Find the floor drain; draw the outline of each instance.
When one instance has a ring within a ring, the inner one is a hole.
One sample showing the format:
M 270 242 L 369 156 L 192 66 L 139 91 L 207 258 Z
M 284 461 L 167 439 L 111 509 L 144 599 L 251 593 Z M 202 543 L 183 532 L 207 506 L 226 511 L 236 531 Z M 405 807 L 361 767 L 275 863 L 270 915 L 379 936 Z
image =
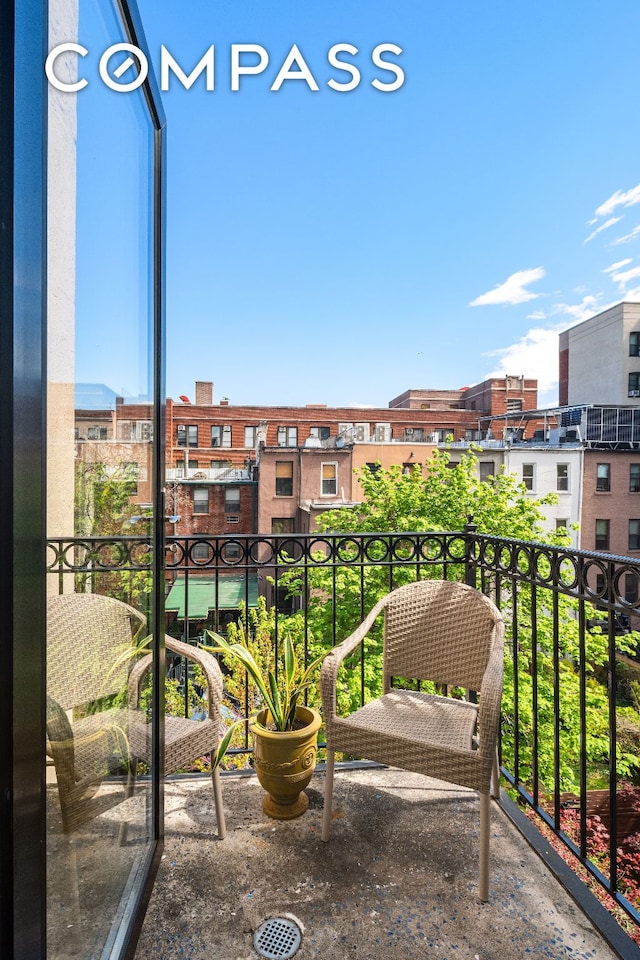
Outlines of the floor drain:
M 255 932 L 254 941 L 254 947 L 259 956 L 273 960 L 289 960 L 297 951 L 300 946 L 302 937 L 301 931 L 297 924 L 286 918 L 276 917 L 263 922 Z

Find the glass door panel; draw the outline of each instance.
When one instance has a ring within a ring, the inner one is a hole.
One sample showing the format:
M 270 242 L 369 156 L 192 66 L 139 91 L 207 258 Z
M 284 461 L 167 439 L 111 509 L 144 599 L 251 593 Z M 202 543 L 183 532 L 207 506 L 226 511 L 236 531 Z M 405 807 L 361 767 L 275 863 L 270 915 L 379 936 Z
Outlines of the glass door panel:
M 154 242 L 157 133 L 143 88 L 124 93 L 112 90 L 98 74 L 98 58 L 110 45 L 130 41 L 118 6 L 105 0 L 51 0 L 49 50 L 63 43 L 80 43 L 88 52 L 84 58 L 73 52 L 57 57 L 53 71 L 62 82 L 89 81 L 77 93 L 49 88 L 48 139 L 48 283 L 47 521 L 49 546 L 47 629 L 47 957 L 117 957 L 134 901 L 144 885 L 155 846 L 152 712 L 153 636 L 157 585 L 153 573 L 153 547 L 158 522 L 157 410 L 160 369 L 158 351 L 158 259 Z M 110 62 L 112 73 L 127 56 L 125 52 Z

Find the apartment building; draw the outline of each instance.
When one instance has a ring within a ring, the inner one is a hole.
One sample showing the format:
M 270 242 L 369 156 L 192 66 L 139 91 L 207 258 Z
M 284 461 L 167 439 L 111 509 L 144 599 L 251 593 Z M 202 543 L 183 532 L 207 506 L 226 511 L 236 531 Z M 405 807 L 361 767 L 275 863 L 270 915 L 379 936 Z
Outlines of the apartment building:
M 564 405 L 589 404 L 640 406 L 640 303 L 622 302 L 560 333 L 559 343 L 559 404 Z
M 353 505 L 352 495 L 353 475 L 353 444 L 346 445 L 335 438 L 316 444 L 308 443 L 296 449 L 264 446 L 259 452 L 258 532 L 266 534 L 306 533 L 315 529 L 315 516 L 338 507 Z
M 311 441 L 339 437 L 346 443 L 394 442 L 437 443 L 451 436 L 456 440 L 475 440 L 481 437 L 480 417 L 535 408 L 537 400 L 537 383 L 520 377 L 493 378 L 477 386 L 448 391 L 410 390 L 395 398 L 384 408 L 331 407 L 319 403 L 298 407 L 286 406 L 276 407 L 233 405 L 225 398 L 213 404 L 213 383 L 201 381 L 196 385 L 196 403 L 183 396 L 179 402 L 168 399 L 166 420 L 167 466 L 187 475 L 188 471 L 244 467 L 255 460 L 259 446 L 296 449 Z

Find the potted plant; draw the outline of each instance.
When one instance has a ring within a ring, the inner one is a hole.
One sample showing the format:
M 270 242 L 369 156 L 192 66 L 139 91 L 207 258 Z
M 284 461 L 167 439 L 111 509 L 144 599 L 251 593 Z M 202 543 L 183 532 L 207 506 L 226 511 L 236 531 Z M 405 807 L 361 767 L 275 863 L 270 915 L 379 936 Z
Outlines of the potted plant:
M 254 743 L 254 764 L 258 778 L 266 793 L 263 803 L 263 812 L 274 819 L 293 819 L 303 814 L 308 806 L 308 797 L 303 791 L 309 783 L 315 769 L 318 732 L 322 723 L 318 710 L 301 704 L 301 695 L 310 685 L 312 675 L 323 659 L 324 654 L 304 668 L 297 657 L 292 639 L 288 634 L 284 639 L 284 661 L 278 676 L 270 669 L 260 667 L 251 652 L 244 643 L 231 643 L 220 635 L 209 632 L 215 645 L 205 647 L 210 651 L 223 654 L 242 665 L 257 688 L 262 706 L 256 715 L 248 719 Z

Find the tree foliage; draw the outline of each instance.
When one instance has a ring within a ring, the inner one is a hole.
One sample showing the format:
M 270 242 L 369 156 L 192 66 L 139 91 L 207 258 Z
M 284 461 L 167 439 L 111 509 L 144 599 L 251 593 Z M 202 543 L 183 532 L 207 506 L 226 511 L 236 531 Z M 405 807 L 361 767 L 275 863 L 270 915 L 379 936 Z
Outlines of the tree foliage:
M 553 789 L 555 768 L 558 763 L 561 789 L 576 790 L 580 780 L 580 644 L 577 599 L 538 589 L 535 600 L 527 583 L 504 583 L 501 597 L 506 633 L 502 737 L 503 759 L 512 770 L 517 748 L 520 780 L 532 786 L 534 733 L 537 728 L 538 780 L 543 789 Z M 451 466 L 451 450 L 436 451 L 424 467 L 424 476 L 419 465 L 406 473 L 399 467 L 358 471 L 365 499 L 357 507 L 334 510 L 318 517 L 317 526 L 323 533 L 390 533 L 461 531 L 471 515 L 479 533 L 566 546 L 570 538 L 565 530 L 544 533 L 544 507 L 558 501 L 554 493 L 541 498 L 532 497 L 515 477 L 502 472 L 487 481 L 480 481 L 475 451 L 463 454 L 457 466 Z M 383 541 L 369 549 L 368 558 L 373 562 L 358 566 L 322 564 L 310 569 L 305 579 L 295 569 L 283 577 L 291 595 L 306 596 L 310 631 L 327 645 L 342 641 L 361 621 L 365 613 L 389 590 L 420 577 L 443 577 L 442 563 L 422 563 L 418 572 L 407 541 L 404 547 L 401 538 L 395 538 L 394 562 L 375 563 L 386 555 Z M 608 663 L 608 639 L 597 631 L 587 633 L 584 658 L 587 762 L 593 775 L 607 767 L 609 756 L 609 701 L 606 686 L 601 682 Z M 350 659 L 339 680 L 338 709 L 349 711 L 359 707 L 363 687 L 365 701 L 381 693 L 382 622 L 378 623 L 368 638 L 366 650 Z M 637 777 L 638 755 L 618 744 L 616 762 L 620 776 Z M 638 710 L 631 705 L 618 705 L 618 716 L 638 726 Z M 464 564 L 447 566 L 446 577 L 463 580 Z M 638 635 L 620 638 L 619 649 L 633 651 Z M 555 714 L 559 722 L 560 750 L 556 759 L 555 740 Z M 514 717 L 514 692 L 517 679 L 519 717 Z M 538 700 L 534 725 L 534 691 Z M 554 652 L 555 623 L 559 642 Z M 558 692 L 556 697 L 556 662 L 558 666 Z
M 451 449 L 436 450 L 424 466 L 424 477 L 419 463 L 407 472 L 395 464 L 386 470 L 365 467 L 356 472 L 365 497 L 357 507 L 336 510 L 319 516 L 316 522 L 319 530 L 335 532 L 400 532 L 461 531 L 471 515 L 482 533 L 531 540 L 544 538 L 544 506 L 557 502 L 556 494 L 534 499 L 514 476 L 501 472 L 485 481 L 480 480 L 478 473 L 478 459 L 473 449 L 463 454 L 455 466 L 451 463 Z

